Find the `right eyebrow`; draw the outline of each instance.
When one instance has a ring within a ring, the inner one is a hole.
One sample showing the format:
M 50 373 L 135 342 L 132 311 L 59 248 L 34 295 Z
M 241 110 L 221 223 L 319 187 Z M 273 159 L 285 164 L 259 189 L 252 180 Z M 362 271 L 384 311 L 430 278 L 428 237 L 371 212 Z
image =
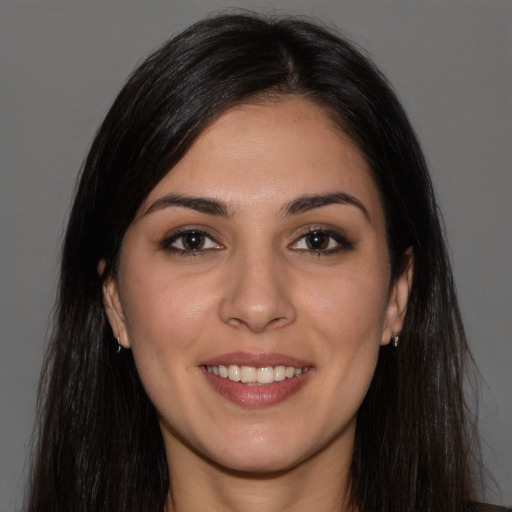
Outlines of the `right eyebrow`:
M 179 207 L 191 209 L 205 214 L 229 218 L 231 215 L 229 207 L 221 201 L 209 198 L 191 196 L 187 196 L 170 194 L 160 198 L 153 202 L 145 212 L 144 216 L 156 211 L 171 207 Z

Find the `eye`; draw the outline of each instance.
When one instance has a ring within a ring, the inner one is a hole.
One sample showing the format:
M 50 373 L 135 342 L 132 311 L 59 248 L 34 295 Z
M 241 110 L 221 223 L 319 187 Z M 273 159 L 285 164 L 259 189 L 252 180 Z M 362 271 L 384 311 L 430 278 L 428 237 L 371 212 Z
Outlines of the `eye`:
M 352 247 L 352 245 L 345 237 L 340 234 L 320 229 L 313 229 L 303 235 L 295 242 L 290 247 L 291 249 L 303 251 L 307 251 L 320 254 L 333 253 Z
M 220 249 L 223 247 L 211 237 L 203 231 L 195 230 L 186 230 L 174 234 L 163 242 L 162 246 L 166 249 L 174 252 L 186 254 L 199 253 L 213 249 Z

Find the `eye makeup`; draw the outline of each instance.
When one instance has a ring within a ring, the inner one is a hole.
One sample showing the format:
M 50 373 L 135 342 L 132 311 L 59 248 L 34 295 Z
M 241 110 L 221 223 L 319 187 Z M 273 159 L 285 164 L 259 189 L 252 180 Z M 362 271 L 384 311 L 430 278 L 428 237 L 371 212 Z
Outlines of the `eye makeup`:
M 160 244 L 161 248 L 169 252 L 182 256 L 194 257 L 200 255 L 204 256 L 209 251 L 216 250 L 220 250 L 225 247 L 220 244 L 207 232 L 203 229 L 192 227 L 180 229 L 164 239 Z
M 345 251 L 354 249 L 355 243 L 348 238 L 344 232 L 328 227 L 317 225 L 306 227 L 299 236 L 295 236 L 293 242 L 287 245 L 287 248 L 297 253 L 309 256 L 330 256 Z M 191 226 L 179 228 L 162 240 L 159 245 L 164 250 L 172 254 L 186 257 L 205 256 L 212 251 L 224 250 L 225 246 L 217 241 L 215 237 L 202 227 Z
M 334 229 L 318 226 L 314 226 L 309 228 L 294 242 L 289 246 L 291 250 L 299 251 L 303 251 L 313 256 L 332 255 L 344 251 L 353 249 L 356 245 L 343 233 Z

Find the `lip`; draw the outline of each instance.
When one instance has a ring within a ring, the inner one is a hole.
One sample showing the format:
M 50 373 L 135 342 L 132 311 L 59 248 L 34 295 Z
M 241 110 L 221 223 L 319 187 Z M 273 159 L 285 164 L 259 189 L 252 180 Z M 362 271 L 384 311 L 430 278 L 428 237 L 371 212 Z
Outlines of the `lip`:
M 241 366 L 263 367 L 280 365 L 291 366 L 299 368 L 313 367 L 312 363 L 308 361 L 277 353 L 240 352 L 234 352 L 223 354 L 201 362 L 199 366 L 214 366 L 235 364 Z
M 201 363 L 200 369 L 207 380 L 215 391 L 234 404 L 246 407 L 264 407 L 273 405 L 283 402 L 300 390 L 309 379 L 314 372 L 312 364 L 306 361 L 276 353 L 248 353 L 238 352 L 216 356 Z M 269 384 L 259 385 L 250 385 L 217 376 L 207 371 L 206 366 L 216 366 L 235 364 L 241 366 L 261 367 L 282 365 L 309 369 L 298 376 Z

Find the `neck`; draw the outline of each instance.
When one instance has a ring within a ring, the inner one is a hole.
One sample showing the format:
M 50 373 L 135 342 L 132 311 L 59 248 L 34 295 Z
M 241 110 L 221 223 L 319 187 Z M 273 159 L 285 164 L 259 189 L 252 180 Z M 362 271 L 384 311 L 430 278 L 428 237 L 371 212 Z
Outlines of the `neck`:
M 343 454 L 329 446 L 309 459 L 302 462 L 292 468 L 274 473 L 242 473 L 222 468 L 194 453 L 179 453 L 179 448 L 189 449 L 182 446 L 173 451 L 173 456 L 169 458 L 170 490 L 168 495 L 165 512 L 193 512 L 205 510 L 214 510 L 218 512 L 288 512 L 350 512 L 354 512 L 349 505 L 349 473 L 351 454 Z

